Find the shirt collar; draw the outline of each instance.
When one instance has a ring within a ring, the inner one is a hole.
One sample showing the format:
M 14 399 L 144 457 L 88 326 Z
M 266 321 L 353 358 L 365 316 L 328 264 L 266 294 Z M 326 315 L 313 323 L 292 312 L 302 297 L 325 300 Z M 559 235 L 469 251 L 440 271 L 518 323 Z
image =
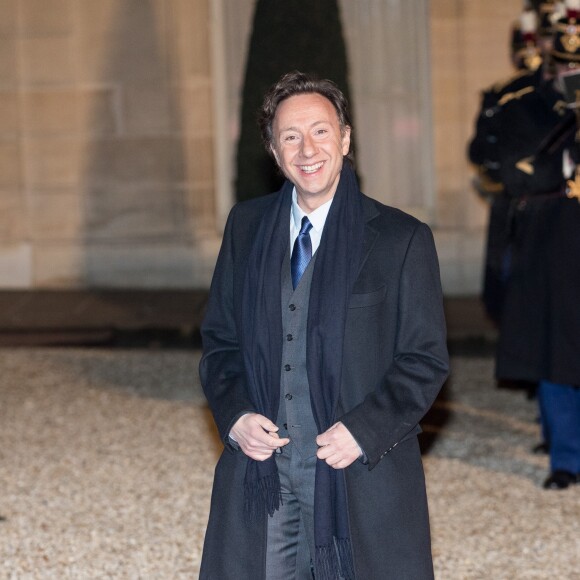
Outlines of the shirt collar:
M 296 188 L 294 187 L 292 195 L 292 208 L 291 212 L 294 225 L 297 230 L 300 230 L 303 216 L 307 216 L 313 227 L 313 229 L 320 233 L 324 227 L 325 222 L 333 200 L 333 197 L 328 201 L 309 214 L 305 213 L 298 204 Z

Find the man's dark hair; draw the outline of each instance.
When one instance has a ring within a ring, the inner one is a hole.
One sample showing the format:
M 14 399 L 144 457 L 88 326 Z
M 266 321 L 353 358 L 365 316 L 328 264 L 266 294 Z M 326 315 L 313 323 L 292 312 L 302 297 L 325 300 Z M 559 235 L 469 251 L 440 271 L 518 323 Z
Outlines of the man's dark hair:
M 348 107 L 348 103 L 344 95 L 335 83 L 327 79 L 319 79 L 313 76 L 297 71 L 293 71 L 282 76 L 269 90 L 266 94 L 258 118 L 258 122 L 264 144 L 268 152 L 272 155 L 273 139 L 273 124 L 276 112 L 280 103 L 290 97 L 302 94 L 320 94 L 331 102 L 337 113 L 342 136 L 347 126 L 352 128 Z M 347 157 L 352 160 L 350 149 Z

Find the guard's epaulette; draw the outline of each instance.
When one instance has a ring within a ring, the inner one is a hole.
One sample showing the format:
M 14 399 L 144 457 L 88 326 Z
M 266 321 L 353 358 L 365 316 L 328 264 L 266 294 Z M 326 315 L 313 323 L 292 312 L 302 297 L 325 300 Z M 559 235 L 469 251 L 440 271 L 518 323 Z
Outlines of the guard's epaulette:
M 503 80 L 497 82 L 492 85 L 490 89 L 492 91 L 498 93 L 505 89 L 509 85 L 519 79 L 527 75 L 530 75 L 530 71 L 526 69 L 522 69 L 509 77 Z
M 569 110 L 566 102 L 560 99 L 554 104 L 553 109 L 555 112 L 561 116 L 565 115 L 565 113 Z
M 534 155 L 520 159 L 515 165 L 517 169 L 530 176 L 534 174 L 535 170 L 534 165 L 535 159 Z
M 498 102 L 498 106 L 503 106 L 509 102 L 516 99 L 520 99 L 522 97 L 527 94 L 532 93 L 536 90 L 534 86 L 528 86 L 518 91 L 512 92 L 507 93 L 500 98 Z

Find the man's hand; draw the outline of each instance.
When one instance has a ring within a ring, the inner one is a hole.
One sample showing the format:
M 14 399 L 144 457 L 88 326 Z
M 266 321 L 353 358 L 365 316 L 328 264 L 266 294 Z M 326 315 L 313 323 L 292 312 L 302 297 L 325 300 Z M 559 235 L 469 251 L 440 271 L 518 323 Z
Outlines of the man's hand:
M 239 445 L 244 454 L 253 459 L 259 461 L 263 461 L 269 458 L 276 449 L 285 446 L 290 442 L 290 438 L 280 438 L 277 433 L 278 428 L 274 423 L 264 416 L 254 413 L 247 413 L 238 419 L 232 428 L 230 434 Z
M 318 446 L 317 457 L 322 460 L 325 460 L 327 464 L 335 469 L 342 469 L 348 467 L 361 456 L 362 451 L 354 438 L 346 427 L 341 422 L 337 422 L 325 432 L 321 434 L 315 439 Z

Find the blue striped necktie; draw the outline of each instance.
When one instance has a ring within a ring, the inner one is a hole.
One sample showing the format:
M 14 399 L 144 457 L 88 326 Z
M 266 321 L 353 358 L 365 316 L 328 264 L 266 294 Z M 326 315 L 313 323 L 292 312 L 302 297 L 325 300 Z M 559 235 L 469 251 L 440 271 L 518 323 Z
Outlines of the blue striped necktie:
M 312 256 L 312 246 L 309 232 L 312 227 L 312 225 L 306 216 L 304 216 L 301 223 L 301 229 L 295 241 L 291 258 L 291 272 L 293 287 L 295 290 Z

